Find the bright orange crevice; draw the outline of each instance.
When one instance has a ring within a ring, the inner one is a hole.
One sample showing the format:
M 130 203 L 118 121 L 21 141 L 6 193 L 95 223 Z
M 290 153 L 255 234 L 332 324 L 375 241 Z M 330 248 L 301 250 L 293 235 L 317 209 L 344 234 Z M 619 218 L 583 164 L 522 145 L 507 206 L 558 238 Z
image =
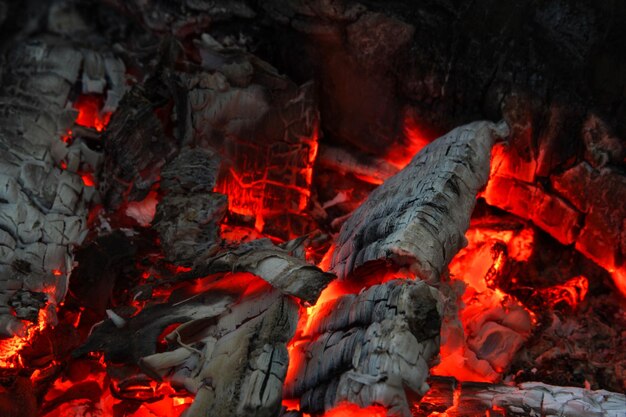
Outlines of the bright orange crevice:
M 386 417 L 388 416 L 386 408 L 381 406 L 370 406 L 362 408 L 357 405 L 350 403 L 343 403 L 328 411 L 322 417 Z
M 104 98 L 100 95 L 80 95 L 73 104 L 74 108 L 78 110 L 78 115 L 75 121 L 77 124 L 85 127 L 94 128 L 96 131 L 101 132 L 105 129 L 111 117 L 111 113 L 102 112 L 101 110 L 104 104 Z

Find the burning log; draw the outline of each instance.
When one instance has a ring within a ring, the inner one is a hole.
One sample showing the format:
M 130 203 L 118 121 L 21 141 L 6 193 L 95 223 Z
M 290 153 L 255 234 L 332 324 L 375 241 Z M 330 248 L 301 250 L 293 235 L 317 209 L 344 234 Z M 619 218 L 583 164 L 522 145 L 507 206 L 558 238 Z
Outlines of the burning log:
M 248 272 L 260 277 L 286 294 L 294 296 L 311 304 L 315 304 L 321 292 L 335 276 L 331 273 L 326 273 L 316 266 L 312 265 L 301 259 L 290 255 L 288 251 L 276 246 L 268 239 L 260 239 L 241 245 L 235 249 L 226 251 L 210 258 L 196 262 L 196 268 L 189 272 L 181 274 L 174 279 L 178 281 L 192 279 L 222 272 Z
M 95 194 L 90 172 L 96 171 L 100 164 L 101 155 L 87 146 L 82 140 L 71 137 L 74 122 L 85 125 L 85 109 L 77 98 L 73 103 L 77 110 L 72 108 L 72 94 L 76 94 L 76 84 L 82 80 L 82 94 L 107 94 L 108 100 L 96 112 L 109 112 L 115 109 L 117 99 L 124 94 L 124 65 L 109 53 L 83 49 L 53 37 L 43 41 L 20 43 L 6 54 L 6 65 L 2 66 L 2 85 L 0 92 L 0 262 L 0 337 L 24 335 L 25 326 L 20 320 L 37 321 L 37 312 L 47 304 L 46 321 L 54 321 L 56 305 L 64 299 L 73 262 L 72 248 L 82 242 L 86 235 L 87 209 Z
M 466 244 L 464 234 L 469 225 L 469 219 L 476 200 L 476 193 L 487 181 L 489 170 L 490 150 L 496 138 L 506 135 L 507 127 L 487 122 L 476 122 L 458 128 L 428 145 L 416 155 L 409 165 L 371 193 L 368 198 L 342 227 L 332 261 L 332 269 L 341 279 L 362 272 L 366 264 L 392 262 L 398 267 L 408 267 L 421 278 L 436 281 L 454 255 Z
M 365 154 L 361 154 L 353 150 L 348 150 L 343 148 L 324 145 L 320 145 L 318 158 L 318 162 L 322 165 L 343 174 L 347 173 L 351 173 L 357 177 L 371 183 L 380 184 L 399 171 L 396 167 L 383 159 L 377 159 Z
M 357 295 L 347 295 L 321 306 L 321 310 L 309 319 L 311 324 L 305 333 L 309 340 L 294 346 L 291 356 L 294 368 L 293 375 L 285 389 L 288 398 L 301 398 L 301 408 L 304 412 L 319 413 L 345 401 L 364 406 L 379 404 L 388 408 L 390 414 L 401 416 L 411 416 L 405 388 L 422 395 L 429 389 L 426 383 L 430 363 L 439 351 L 439 332 L 443 307 L 438 291 L 421 281 L 396 280 L 371 287 Z
M 461 417 L 472 417 L 478 415 L 505 415 L 520 416 L 539 415 L 549 417 L 620 417 L 624 416 L 625 395 L 604 390 L 592 390 L 575 387 L 561 387 L 535 382 L 522 383 L 516 386 L 495 385 L 476 383 L 460 383 L 451 378 L 438 378 L 432 381 L 433 388 L 422 401 L 418 408 L 425 411 L 435 409 L 439 412 L 448 413 Z M 429 413 L 423 415 L 433 415 Z
M 256 229 L 270 235 L 282 238 L 292 238 L 308 232 L 307 222 L 302 213 L 309 203 L 313 164 L 317 153 L 319 119 L 312 82 L 299 86 L 282 76 L 268 64 L 236 47 L 225 47 L 206 34 L 198 45 L 204 71 L 194 74 L 179 74 L 178 88 L 184 98 L 177 103 L 180 113 L 182 143 L 214 148 L 223 158 L 223 171 L 215 190 L 229 196 L 229 211 L 252 218 Z
M 105 352 L 105 358 L 117 362 L 136 364 L 153 378 L 169 380 L 173 385 L 185 388 L 196 395 L 195 400 L 184 416 L 248 416 L 275 417 L 281 406 L 283 382 L 287 371 L 288 355 L 286 344 L 294 334 L 298 318 L 298 306 L 292 299 L 255 277 L 244 274 L 236 274 L 215 284 L 221 289 L 215 288 L 179 301 L 173 301 L 144 309 L 137 315 L 122 321 L 109 319 L 95 328 L 86 344 L 76 351 L 75 355 L 82 355 L 90 351 L 100 350 Z M 173 323 L 181 324 L 164 337 L 171 349 L 162 353 L 156 353 L 157 338 Z

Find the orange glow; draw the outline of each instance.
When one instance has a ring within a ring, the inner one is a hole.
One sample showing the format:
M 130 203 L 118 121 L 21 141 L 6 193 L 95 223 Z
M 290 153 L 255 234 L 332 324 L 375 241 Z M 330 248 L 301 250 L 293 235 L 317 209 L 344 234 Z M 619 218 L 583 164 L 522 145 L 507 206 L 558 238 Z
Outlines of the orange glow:
M 620 268 L 618 269 L 609 269 L 609 271 L 617 288 L 625 298 L 626 296 L 626 268 Z
M 73 134 L 72 130 L 68 130 L 66 134 L 61 137 L 61 139 L 65 144 L 70 143 L 73 138 Z
M 58 269 L 54 269 L 52 272 L 54 276 L 61 276 L 62 274 L 62 272 Z
M 24 363 L 21 354 L 22 349 L 31 343 L 35 336 L 45 329 L 47 318 L 46 310 L 43 308 L 39 310 L 38 321 L 37 325 L 30 325 L 26 330 L 26 335 L 22 337 L 18 336 L 14 336 L 11 338 L 0 340 L 0 369 L 5 368 L 9 368 L 24 367 Z
M 589 286 L 587 278 L 583 276 L 579 276 L 569 280 L 563 284 L 539 290 L 536 293 L 542 297 L 547 303 L 553 306 L 562 303 L 564 303 L 573 308 L 577 307 L 585 298 L 588 291 L 588 286 Z
M 472 222 L 466 234 L 468 245 L 457 254 L 449 266 L 451 277 L 462 282 L 466 287 L 461 297 L 460 324 L 445 321 L 442 329 L 441 362 L 431 370 L 434 375 L 453 376 L 461 381 L 496 382 L 504 370 L 501 365 L 496 366 L 479 357 L 467 346 L 467 338 L 475 334 L 488 322 L 500 323 L 505 317 L 509 317 L 510 323 L 521 337 L 529 337 L 531 327 L 535 321 L 534 314 L 515 299 L 497 288 L 499 274 L 505 266 L 507 259 L 518 261 L 525 261 L 531 256 L 534 243 L 534 233 L 529 227 L 521 230 L 505 229 L 498 225 L 497 218 L 487 218 Z
M 406 115 L 403 122 L 403 130 L 404 138 L 398 143 L 393 145 L 385 157 L 385 160 L 398 169 L 403 169 L 421 149 L 430 143 L 430 142 L 423 134 L 418 126 L 416 121 L 413 117 Z
M 286 214 L 302 215 L 309 204 L 314 162 L 317 156 L 318 146 L 319 128 L 317 124 L 312 133 L 311 137 L 301 139 L 307 150 L 304 162 L 300 162 L 305 168 L 294 170 L 294 167 L 286 166 L 271 167 L 272 158 L 277 158 L 270 146 L 257 150 L 256 155 L 250 155 L 250 160 L 238 161 L 242 166 L 230 168 L 227 173 L 220 178 L 216 186 L 215 191 L 228 196 L 229 211 L 239 215 L 254 218 L 254 227 L 259 233 L 264 231 L 266 222 L 269 218 Z M 273 174 L 284 169 L 284 173 L 279 179 L 271 178 Z M 267 169 L 259 168 L 261 162 L 265 165 L 270 165 Z M 288 230 L 291 238 L 297 237 Z
M 80 95 L 73 104 L 74 108 L 78 110 L 78 115 L 75 122 L 79 125 L 90 128 L 93 128 L 99 132 L 103 131 L 110 119 L 112 113 L 102 113 L 101 110 L 104 104 L 104 98 L 99 95 Z
M 81 173 L 80 175 L 85 186 L 89 187 L 93 187 L 95 184 L 95 182 L 92 174 L 90 173 Z
M 357 405 L 350 403 L 343 403 L 330 410 L 325 412 L 321 417 L 388 417 L 387 411 L 384 407 L 380 406 L 371 406 L 362 408 Z

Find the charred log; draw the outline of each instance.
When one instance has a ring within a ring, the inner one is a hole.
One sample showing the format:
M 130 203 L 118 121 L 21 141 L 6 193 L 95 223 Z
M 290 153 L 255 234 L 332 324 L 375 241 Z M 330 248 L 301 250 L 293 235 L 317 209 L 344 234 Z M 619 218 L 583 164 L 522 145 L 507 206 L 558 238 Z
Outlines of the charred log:
M 460 417 L 472 417 L 477 415 L 516 416 L 541 415 L 548 417 L 580 417 L 587 416 L 618 417 L 623 415 L 626 398 L 623 394 L 602 390 L 591 390 L 574 387 L 561 387 L 535 382 L 522 383 L 516 386 L 495 385 L 475 383 L 462 383 L 449 379 L 438 378 L 432 381 L 433 388 L 420 404 L 418 415 L 430 416 L 432 412 L 450 413 Z
M 2 66 L 2 86 L 0 94 L 0 268 L 2 300 L 0 304 L 0 335 L 4 337 L 23 333 L 24 327 L 19 318 L 33 318 L 34 311 L 29 308 L 26 317 L 20 312 L 17 319 L 10 313 L 14 312 L 7 303 L 17 291 L 45 292 L 48 304 L 48 320 L 54 321 L 54 307 L 63 300 L 67 289 L 67 280 L 72 268 L 72 248 L 82 242 L 87 232 L 86 224 L 88 203 L 94 199 L 95 191 L 81 179 L 81 173 L 92 172 L 99 167 L 101 156 L 79 139 L 67 144 L 60 139 L 73 129 L 77 113 L 71 106 L 77 83 L 82 80 L 82 93 L 107 94 L 111 100 L 103 105 L 110 112 L 116 107 L 115 98 L 124 94 L 123 64 L 109 53 L 90 50 L 55 38 L 20 43 L 4 56 L 6 64 Z
M 100 190 L 107 208 L 117 210 L 124 202 L 142 200 L 159 178 L 160 170 L 168 159 L 174 154 L 176 147 L 174 141 L 165 134 L 163 124 L 156 114 L 156 110 L 167 105 L 170 99 L 169 92 L 165 87 L 158 88 L 154 85 L 159 82 L 158 75 L 148 83 L 149 91 L 138 85 L 129 91 L 120 104 L 120 108 L 112 117 L 104 136 L 104 147 L 105 163 L 102 170 Z
M 292 356 L 295 376 L 286 389 L 287 397 L 301 398 L 301 408 L 304 412 L 319 413 L 345 401 L 364 406 L 380 404 L 388 408 L 393 415 L 411 416 L 404 389 L 423 395 L 428 389 L 426 382 L 431 362 L 438 353 L 442 306 L 437 290 L 420 281 L 398 280 L 370 287 L 358 295 L 347 295 L 326 304 L 311 318 L 314 324 L 308 330 L 310 341 L 294 346 Z
M 506 126 L 497 126 L 488 122 L 477 122 L 456 129 L 427 146 L 415 157 L 408 166 L 375 190 L 342 227 L 332 261 L 332 268 L 341 279 L 356 273 L 367 264 L 378 262 L 391 262 L 397 267 L 410 267 L 414 273 L 425 279 L 436 281 L 455 254 L 466 244 L 464 235 L 469 225 L 469 219 L 474 206 L 477 192 L 486 183 L 489 171 L 490 151 L 496 137 L 506 135 Z
M 252 218 L 256 229 L 280 238 L 293 238 L 309 231 L 308 222 L 301 213 L 309 204 L 313 165 L 317 151 L 318 129 L 319 120 L 312 83 L 299 86 L 281 75 L 267 63 L 236 47 L 225 47 L 206 34 L 198 45 L 204 71 L 195 74 L 179 73 L 178 88 L 184 98 L 176 105 L 180 109 L 181 139 L 184 144 L 214 148 L 223 158 L 223 169 L 216 190 L 230 196 L 229 211 Z

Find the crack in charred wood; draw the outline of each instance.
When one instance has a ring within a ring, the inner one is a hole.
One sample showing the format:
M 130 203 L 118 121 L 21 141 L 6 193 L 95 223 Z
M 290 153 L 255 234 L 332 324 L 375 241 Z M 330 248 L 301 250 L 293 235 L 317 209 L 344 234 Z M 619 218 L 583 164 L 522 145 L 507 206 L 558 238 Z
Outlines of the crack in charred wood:
M 18 308 L 17 318 L 27 318 L 33 322 L 37 310 L 44 308 L 48 310 L 47 320 L 54 321 L 54 307 L 63 300 L 67 289 L 67 280 L 72 267 L 72 247 L 81 243 L 87 232 L 87 206 L 95 195 L 94 190 L 84 185 L 78 171 L 98 169 L 100 162 L 100 153 L 88 149 L 80 139 L 67 146 L 60 138 L 72 127 L 77 112 L 70 106 L 71 94 L 87 67 L 98 70 L 89 76 L 100 85 L 100 93 L 121 96 L 125 90 L 124 83 L 114 73 L 124 73 L 123 63 L 105 51 L 88 50 L 50 35 L 46 40 L 22 41 L 7 51 L 2 69 L 2 86 L 0 90 L 0 150 L 0 227 L 0 274 L 2 282 L 13 282 L 7 287 L 2 284 L 2 307 L 10 307 L 7 302 L 10 298 L 15 308 L 29 297 L 40 298 L 39 293 L 45 292 L 48 306 L 39 302 L 28 302 L 29 307 L 25 310 Z M 4 308 L 1 308 L 0 336 L 6 337 L 22 333 L 24 326 Z M 61 161 L 67 163 L 67 170 L 58 169 Z M 89 87 L 83 84 L 83 93 Z M 87 59 L 91 65 L 83 66 Z
M 214 256 L 196 261 L 194 267 L 191 271 L 181 273 L 170 279 L 160 281 L 157 285 L 164 285 L 191 280 L 223 272 L 249 272 L 263 279 L 286 294 L 293 296 L 314 305 L 322 291 L 335 277 L 333 274 L 324 272 L 319 268 L 299 258 L 290 255 L 288 251 L 276 246 L 268 239 L 259 239 L 248 243 L 241 244 L 236 248 L 224 251 Z
M 346 401 L 365 407 L 374 404 L 383 404 L 392 415 L 411 416 L 405 388 L 422 396 L 428 389 L 426 382 L 429 371 L 429 364 L 439 352 L 439 335 L 443 306 L 438 291 L 421 281 L 396 280 L 373 286 L 356 295 L 347 295 L 325 304 L 311 319 L 313 324 L 305 336 L 308 340 L 293 347 L 291 366 L 296 367 L 295 376 L 285 388 L 287 398 L 300 398 L 302 411 L 312 413 L 320 413 Z
M 408 267 L 419 277 L 435 282 L 453 257 L 465 244 L 464 234 L 467 229 L 478 191 L 487 181 L 489 172 L 490 150 L 496 138 L 506 135 L 507 129 L 505 124 L 498 125 L 488 122 L 477 122 L 457 128 L 428 145 L 402 170 L 372 192 L 365 201 L 342 226 L 337 245 L 333 255 L 331 268 L 342 279 L 362 273 L 366 264 L 382 260 L 391 260 L 398 268 Z

